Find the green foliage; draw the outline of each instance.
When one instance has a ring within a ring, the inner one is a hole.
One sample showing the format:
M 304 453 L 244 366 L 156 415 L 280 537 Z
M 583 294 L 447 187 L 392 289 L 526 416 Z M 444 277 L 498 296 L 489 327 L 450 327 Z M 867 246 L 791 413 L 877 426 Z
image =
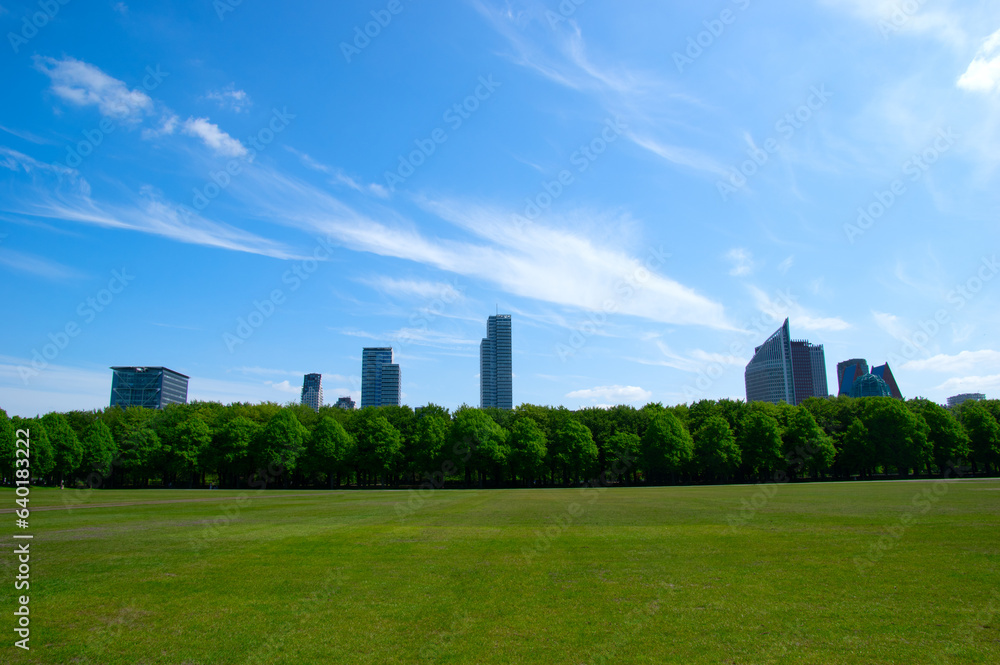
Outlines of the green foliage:
M 590 430 L 583 424 L 572 418 L 565 418 L 561 426 L 550 441 L 548 451 L 551 465 L 561 476 L 565 483 L 578 482 L 595 470 L 598 459 L 598 451 Z
M 774 417 L 768 413 L 769 409 L 755 408 L 760 403 L 753 403 L 743 419 L 738 440 L 741 451 L 743 465 L 749 474 L 760 479 L 772 475 L 782 463 L 782 441 L 780 427 Z
M 979 404 L 975 404 L 962 411 L 962 422 L 969 435 L 973 460 L 979 465 L 986 469 L 1000 469 L 1000 426 L 987 408 Z
M 691 436 L 679 419 L 669 410 L 659 410 L 658 414 L 654 416 L 642 439 L 642 467 L 654 482 L 662 482 L 668 474 L 674 478 L 685 470 L 693 456 L 694 443 Z
M 402 439 L 399 432 L 377 409 L 369 407 L 361 411 L 354 420 L 356 448 L 355 462 L 361 470 L 374 476 L 393 473 L 401 459 L 402 447 Z
M 88 477 L 90 473 L 94 473 L 101 477 L 110 475 L 112 463 L 117 452 L 117 448 L 110 428 L 101 419 L 94 419 L 85 427 L 82 437 L 83 454 L 81 472 Z
M 455 414 L 452 429 L 452 437 L 456 453 L 469 461 L 465 468 L 469 472 L 474 471 L 479 473 L 481 478 L 484 474 L 492 474 L 494 479 L 501 473 L 508 451 L 505 431 L 481 409 L 462 408 Z M 467 472 L 467 478 L 472 478 Z
M 541 476 L 544 471 L 545 458 L 547 454 L 547 441 L 544 433 L 534 420 L 529 417 L 522 417 L 515 422 L 511 431 L 510 442 L 509 465 L 514 476 L 526 481 L 532 481 Z
M 818 425 L 809 410 L 800 408 L 791 414 L 783 437 L 784 453 L 789 472 L 793 477 L 802 471 L 807 470 L 815 477 L 832 466 L 835 460 L 837 451 L 832 441 Z
M 901 475 L 907 475 L 911 469 L 921 469 L 930 461 L 932 454 L 931 444 L 927 440 L 928 428 L 923 419 L 916 416 L 903 402 L 889 397 L 872 397 L 863 401 L 861 409 L 861 418 L 868 432 L 868 444 L 885 469 L 894 468 Z
M 55 457 L 54 471 L 62 478 L 68 478 L 80 467 L 83 457 L 83 448 L 76 434 L 70 426 L 64 415 L 56 413 L 49 413 L 42 418 L 42 422 L 54 451 Z
M 330 488 L 334 487 L 335 477 L 349 468 L 348 463 L 354 453 L 354 440 L 338 421 L 328 416 L 322 416 L 312 433 L 308 438 L 307 449 L 304 461 L 303 470 L 310 473 L 326 473 Z
M 292 411 L 282 410 L 272 416 L 254 439 L 250 448 L 250 457 L 258 475 L 271 479 L 282 476 L 288 471 L 294 470 L 300 457 L 305 450 L 305 442 L 308 432 Z
M 707 418 L 696 432 L 694 436 L 694 457 L 697 462 L 698 470 L 710 479 L 728 479 L 737 471 L 741 464 L 742 454 L 727 420 L 718 414 Z
M 971 453 L 969 435 L 951 412 L 944 408 L 927 400 L 914 400 L 909 403 L 910 409 L 924 419 L 929 429 L 928 438 L 933 450 L 933 459 L 940 473 L 944 473 L 948 469 L 969 458 Z

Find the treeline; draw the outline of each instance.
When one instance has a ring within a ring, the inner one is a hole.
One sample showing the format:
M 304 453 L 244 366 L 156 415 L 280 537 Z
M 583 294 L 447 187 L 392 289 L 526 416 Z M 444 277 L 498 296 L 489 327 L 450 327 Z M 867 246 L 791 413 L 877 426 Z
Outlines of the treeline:
M 37 419 L 10 418 L 0 409 L 0 474 L 8 485 L 25 464 L 15 453 L 16 430 L 30 430 L 31 476 L 46 483 L 112 488 L 137 487 L 396 487 L 408 485 L 498 487 L 566 486 L 592 480 L 621 485 L 731 482 L 945 474 L 959 468 L 985 475 L 1000 472 L 1000 401 L 966 403 L 954 412 L 922 399 L 903 402 L 888 398 L 813 399 L 798 407 L 726 400 L 667 407 L 655 404 L 574 411 L 525 404 L 511 411 L 462 407 L 454 413 L 433 404 L 421 408 L 387 407 L 350 411 L 325 406 L 318 413 L 300 405 L 191 403 L 159 410 L 106 408 L 102 411 L 51 413 Z

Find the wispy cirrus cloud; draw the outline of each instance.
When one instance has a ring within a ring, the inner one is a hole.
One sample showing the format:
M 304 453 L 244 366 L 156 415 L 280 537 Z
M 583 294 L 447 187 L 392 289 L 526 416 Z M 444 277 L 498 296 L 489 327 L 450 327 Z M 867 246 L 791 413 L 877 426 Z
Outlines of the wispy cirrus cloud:
M 958 373 L 981 372 L 985 370 L 995 370 L 1000 371 L 1000 351 L 985 349 L 976 351 L 964 351 L 953 355 L 939 354 L 925 359 L 911 360 L 904 365 L 903 369 L 915 371 L 928 371 L 940 373 Z
M 627 386 L 613 385 L 611 386 L 602 386 L 570 392 L 565 396 L 569 399 L 587 402 L 601 403 L 600 405 L 647 403 L 652 397 L 652 392 L 636 386 Z
M 15 251 L 10 249 L 0 248 L 0 265 L 14 271 L 32 275 L 55 281 L 75 280 L 83 278 L 84 274 L 74 269 L 52 260 L 29 253 Z

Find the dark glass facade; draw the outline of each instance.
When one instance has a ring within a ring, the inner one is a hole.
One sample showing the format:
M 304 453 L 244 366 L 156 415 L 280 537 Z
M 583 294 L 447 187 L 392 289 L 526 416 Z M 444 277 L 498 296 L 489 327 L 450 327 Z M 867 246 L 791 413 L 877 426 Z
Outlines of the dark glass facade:
M 361 409 L 371 406 L 399 406 L 401 402 L 401 373 L 399 365 L 393 363 L 393 347 L 374 347 L 364 349 L 362 359 L 362 390 Z
M 512 319 L 510 315 L 497 315 L 488 317 L 487 330 L 487 337 L 482 340 L 480 349 L 481 353 L 480 371 L 481 385 L 481 398 L 480 403 L 482 408 L 497 408 L 509 410 L 513 408 L 512 379 Z
M 187 404 L 188 381 L 190 377 L 162 367 L 112 367 L 113 375 L 111 398 L 111 406 L 127 407 L 134 406 L 153 409 L 161 409 L 170 404 Z
M 318 412 L 323 403 L 322 374 L 306 374 L 304 378 L 303 386 L 301 396 L 301 404 L 309 407 Z
M 745 383 L 748 402 L 758 401 L 776 403 L 783 402 L 796 405 L 810 397 L 827 397 L 829 393 L 826 372 L 824 347 L 804 341 L 791 341 L 789 319 L 763 344 L 755 349 L 755 354 L 745 370 Z

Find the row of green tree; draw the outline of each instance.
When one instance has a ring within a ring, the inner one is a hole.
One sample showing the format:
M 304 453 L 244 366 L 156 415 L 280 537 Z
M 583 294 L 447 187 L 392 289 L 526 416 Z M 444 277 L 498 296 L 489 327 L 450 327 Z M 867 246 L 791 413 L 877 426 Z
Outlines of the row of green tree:
M 106 408 L 102 411 L 53 413 L 35 419 L 11 418 L 0 409 L 0 474 L 6 484 L 29 475 L 48 483 L 82 483 L 95 487 L 207 487 L 310 487 L 430 485 L 503 486 L 570 485 L 593 479 L 620 484 L 661 484 L 683 482 L 755 482 L 774 479 L 875 477 L 879 475 L 944 474 L 957 468 L 988 474 L 1000 472 L 1000 401 L 967 403 L 953 411 L 923 399 L 904 402 L 888 398 L 840 399 L 809 399 L 800 406 L 723 400 L 668 407 L 654 404 L 574 411 L 524 404 L 510 411 L 462 407 L 453 413 L 439 406 L 370 408 L 356 411 L 325 407 L 316 412 L 300 405 L 191 403 L 159 410 Z M 26 431 L 29 435 L 30 461 L 17 451 Z

